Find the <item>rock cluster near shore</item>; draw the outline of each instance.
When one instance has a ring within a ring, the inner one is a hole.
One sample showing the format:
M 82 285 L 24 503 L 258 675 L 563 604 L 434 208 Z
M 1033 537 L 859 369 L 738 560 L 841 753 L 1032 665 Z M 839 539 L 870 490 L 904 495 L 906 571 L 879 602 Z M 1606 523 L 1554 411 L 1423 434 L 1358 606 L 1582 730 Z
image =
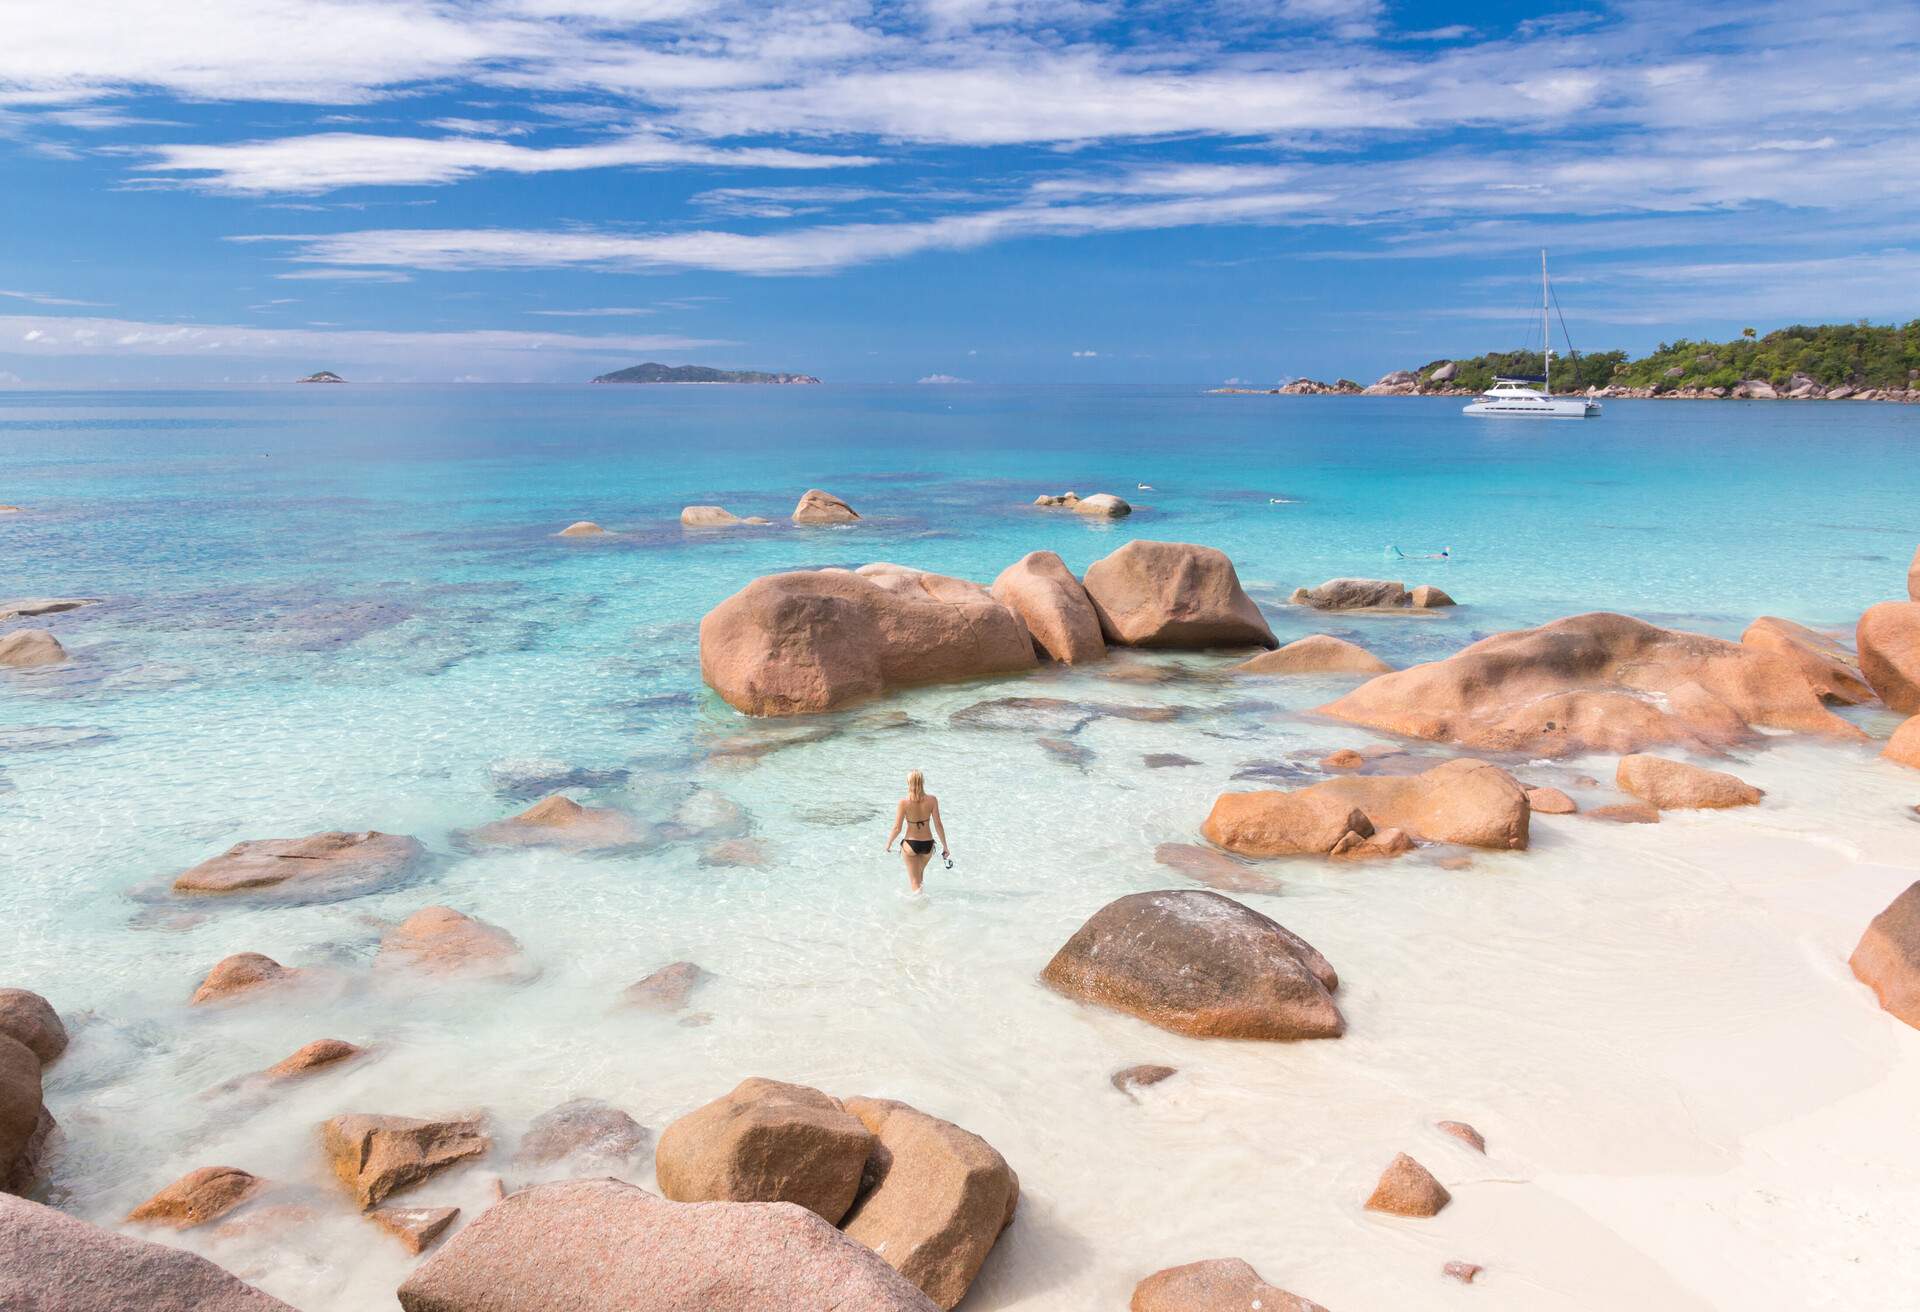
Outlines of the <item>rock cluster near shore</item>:
M 44 1104 L 42 1073 L 67 1047 L 67 1034 L 58 1017 L 44 998 L 23 989 L 0 990 L 0 1194 L 25 1194 L 37 1183 L 43 1170 L 43 1156 L 57 1126 Z M 4 1273 L 0 1273 L 0 1286 L 4 1286 Z
M 1529 840 L 1530 807 L 1525 789 L 1505 770 L 1483 761 L 1463 759 L 1446 762 L 1417 776 L 1344 776 L 1297 790 L 1226 793 L 1218 798 L 1202 829 L 1208 840 L 1233 853 L 1256 857 L 1291 855 L 1353 856 L 1398 855 L 1414 839 L 1502 850 L 1525 850 Z

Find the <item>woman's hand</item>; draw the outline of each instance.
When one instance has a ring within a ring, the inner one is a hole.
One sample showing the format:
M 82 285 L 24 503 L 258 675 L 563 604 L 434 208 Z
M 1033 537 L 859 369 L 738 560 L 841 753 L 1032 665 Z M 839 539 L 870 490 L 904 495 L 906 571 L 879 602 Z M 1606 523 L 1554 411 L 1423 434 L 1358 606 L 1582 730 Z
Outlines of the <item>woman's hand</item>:
M 889 841 L 884 849 L 886 853 L 890 854 L 893 849 L 891 840 Z
M 949 859 L 950 859 L 950 850 L 943 847 L 941 854 L 943 861 Z

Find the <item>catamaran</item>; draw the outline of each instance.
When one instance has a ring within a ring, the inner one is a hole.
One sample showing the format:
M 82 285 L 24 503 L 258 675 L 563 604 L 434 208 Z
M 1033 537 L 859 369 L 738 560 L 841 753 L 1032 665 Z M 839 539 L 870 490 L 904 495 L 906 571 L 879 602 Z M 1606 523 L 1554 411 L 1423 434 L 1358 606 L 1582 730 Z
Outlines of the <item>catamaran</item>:
M 1476 416 L 1551 418 L 1556 419 L 1598 417 L 1602 411 L 1599 403 L 1586 397 L 1554 397 L 1551 392 L 1551 363 L 1554 353 L 1551 344 L 1549 321 L 1551 297 L 1547 271 L 1547 252 L 1541 251 L 1543 374 L 1539 376 L 1496 376 L 1493 386 L 1462 409 L 1464 414 Z M 1577 366 L 1577 356 L 1569 339 L 1568 345 Z

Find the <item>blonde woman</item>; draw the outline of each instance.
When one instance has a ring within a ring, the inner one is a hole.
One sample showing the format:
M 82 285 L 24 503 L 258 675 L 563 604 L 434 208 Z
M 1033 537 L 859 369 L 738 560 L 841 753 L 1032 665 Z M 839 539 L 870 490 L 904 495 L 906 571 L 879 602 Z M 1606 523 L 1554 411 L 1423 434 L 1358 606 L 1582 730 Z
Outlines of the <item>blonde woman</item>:
M 938 799 L 926 792 L 922 771 L 914 770 L 909 773 L 907 780 L 907 796 L 897 804 L 895 819 L 887 840 L 886 850 L 891 852 L 896 838 L 905 830 L 901 851 L 913 893 L 921 892 L 924 873 L 933 856 L 935 844 L 933 835 L 937 834 L 943 860 L 949 855 Z

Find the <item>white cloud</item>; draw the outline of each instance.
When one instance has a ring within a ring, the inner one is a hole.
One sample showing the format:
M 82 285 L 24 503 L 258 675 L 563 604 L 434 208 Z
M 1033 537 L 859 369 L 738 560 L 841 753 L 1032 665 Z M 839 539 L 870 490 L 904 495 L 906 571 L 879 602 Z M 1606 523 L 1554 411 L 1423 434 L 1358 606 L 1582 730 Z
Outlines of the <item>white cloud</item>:
M 396 283 L 412 281 L 410 275 L 396 271 L 340 268 L 298 270 L 274 275 L 277 279 L 299 281 L 331 281 L 369 283 Z
M 100 308 L 108 303 L 59 297 L 40 293 L 17 290 L 0 290 L 0 297 L 14 299 L 40 305 Z
M 1097 350 L 1076 350 L 1071 353 L 1073 358 L 1080 359 L 1096 358 L 1101 354 Z
M 968 384 L 970 380 L 952 375 L 941 373 L 934 373 L 918 378 L 917 383 L 925 385 L 949 385 Z
M 583 318 L 604 317 L 630 317 L 649 316 L 658 313 L 658 309 L 650 307 L 595 307 L 575 309 L 538 309 L 527 311 L 531 314 L 552 317 L 579 317 Z

